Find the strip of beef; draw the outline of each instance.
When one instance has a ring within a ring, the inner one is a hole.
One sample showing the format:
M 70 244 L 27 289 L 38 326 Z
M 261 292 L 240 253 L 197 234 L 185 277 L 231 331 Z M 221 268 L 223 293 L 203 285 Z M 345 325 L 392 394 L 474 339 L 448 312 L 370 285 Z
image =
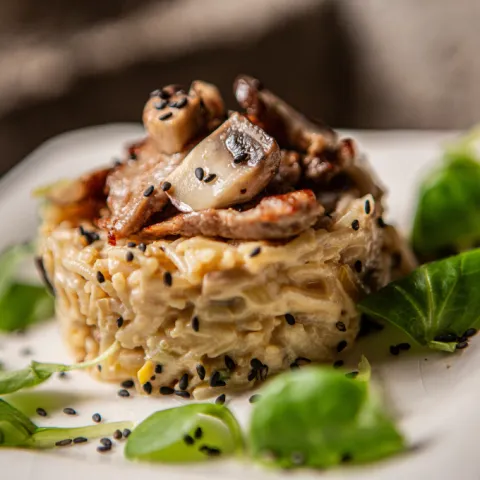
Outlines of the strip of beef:
M 198 235 L 223 237 L 223 238 L 256 240 L 289 238 L 300 233 L 316 223 L 317 219 L 324 213 L 323 207 L 317 203 L 314 193 L 309 190 L 300 190 L 282 195 L 271 196 L 263 198 L 255 207 L 245 211 L 237 211 L 233 209 L 211 209 L 179 215 L 159 223 L 150 226 L 141 231 L 141 235 L 153 239 L 160 238 L 171 235 L 179 235 L 190 237 Z
M 149 138 L 129 148 L 129 159 L 115 169 L 107 178 L 107 184 L 108 196 L 107 200 L 110 216 L 99 220 L 99 226 L 108 230 L 117 238 L 125 237 L 140 230 L 153 214 L 163 209 L 169 200 L 166 194 L 161 188 L 162 183 L 169 174 L 182 162 L 188 151 L 168 155 L 164 153 L 159 153 L 152 141 Z
M 318 154 L 330 146 L 335 144 L 337 137 L 333 130 L 325 125 L 313 122 L 268 90 L 263 88 L 258 79 L 245 75 L 239 75 L 235 81 L 234 86 L 234 93 L 239 104 L 246 109 L 250 119 L 261 126 L 266 132 L 274 137 L 282 148 L 295 150 L 312 155 Z

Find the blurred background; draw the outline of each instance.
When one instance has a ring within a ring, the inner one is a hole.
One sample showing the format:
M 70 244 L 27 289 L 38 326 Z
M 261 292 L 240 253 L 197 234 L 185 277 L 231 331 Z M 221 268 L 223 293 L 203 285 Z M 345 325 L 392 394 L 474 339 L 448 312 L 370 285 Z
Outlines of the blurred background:
M 336 127 L 389 129 L 395 128 L 448 129 L 465 128 L 480 119 L 480 65 L 478 49 L 480 42 L 480 0 L 41 0 L 1 0 L 0 8 L 0 175 L 7 170 L 43 141 L 64 131 L 91 125 L 113 122 L 140 121 L 143 105 L 150 91 L 169 83 L 187 83 L 196 78 L 214 82 L 220 87 L 230 107 L 234 107 L 231 83 L 238 72 L 259 76 L 268 87 L 311 116 L 321 118 Z

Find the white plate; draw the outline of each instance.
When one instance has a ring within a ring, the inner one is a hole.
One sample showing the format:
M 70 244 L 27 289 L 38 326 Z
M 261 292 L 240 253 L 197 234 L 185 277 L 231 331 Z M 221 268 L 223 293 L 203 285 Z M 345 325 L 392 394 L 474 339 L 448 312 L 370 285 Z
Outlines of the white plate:
M 117 442 L 112 452 L 102 456 L 95 451 L 98 442 L 42 452 L 0 449 L 0 478 L 24 480 L 31 479 L 130 479 L 135 475 L 174 479 L 249 479 L 253 480 L 282 478 L 363 479 L 442 479 L 461 478 L 467 480 L 480 478 L 480 458 L 477 440 L 480 424 L 480 414 L 476 405 L 480 394 L 480 351 L 475 338 L 470 349 L 455 355 L 412 351 L 394 358 L 388 355 L 389 336 L 393 332 L 385 331 L 359 343 L 353 358 L 362 350 L 367 351 L 374 368 L 374 376 L 383 387 L 399 417 L 399 424 L 413 448 L 410 452 L 379 463 L 361 467 L 338 468 L 325 473 L 302 471 L 296 473 L 268 471 L 246 462 L 228 460 L 188 466 L 153 465 L 129 463 L 122 458 L 122 442 Z M 87 129 L 63 135 L 46 143 L 0 181 L 0 250 L 10 244 L 33 237 L 37 223 L 36 202 L 29 196 L 33 188 L 66 176 L 74 176 L 90 168 L 110 162 L 113 157 L 120 154 L 123 144 L 142 135 L 142 128 L 137 125 L 113 125 Z M 91 415 L 99 411 L 106 421 L 141 420 L 155 410 L 181 404 L 180 399 L 135 397 L 127 399 L 116 397 L 119 386 L 97 383 L 82 372 L 73 372 L 67 380 L 55 378 L 40 387 L 8 396 L 7 400 L 19 406 L 40 425 L 69 426 L 92 424 Z M 390 190 L 389 203 L 390 218 L 396 219 L 403 228 L 408 228 L 413 207 L 418 173 L 438 157 L 443 140 L 453 137 L 453 132 L 352 132 L 367 152 L 379 176 Z M 70 361 L 61 343 L 54 321 L 33 329 L 28 335 L 0 336 L 0 360 L 9 368 L 23 366 L 31 358 L 42 361 Z M 243 424 L 247 427 L 250 407 L 247 396 L 232 399 L 230 406 Z M 75 418 L 61 413 L 64 406 L 74 407 L 79 413 Z M 34 409 L 39 406 L 46 408 L 50 415 L 45 419 L 37 416 Z M 19 351 L 27 345 L 34 351 L 32 356 L 22 356 Z

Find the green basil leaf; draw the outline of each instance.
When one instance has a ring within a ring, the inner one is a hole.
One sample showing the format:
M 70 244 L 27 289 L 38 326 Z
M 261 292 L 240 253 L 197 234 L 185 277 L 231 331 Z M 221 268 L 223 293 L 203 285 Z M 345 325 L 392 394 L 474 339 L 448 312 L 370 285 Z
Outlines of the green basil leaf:
M 303 466 L 318 468 L 326 468 L 348 461 L 359 463 L 376 460 L 403 450 L 404 441 L 390 418 L 385 412 L 377 397 L 370 391 L 369 384 L 363 381 L 352 381 L 341 372 L 321 367 L 307 367 L 300 371 L 284 373 L 274 379 L 262 389 L 260 398 L 254 405 L 249 434 L 250 445 L 254 457 L 260 461 L 284 468 Z
M 480 139 L 480 129 L 471 133 L 447 149 L 441 166 L 429 174 L 428 178 L 421 185 L 412 234 L 412 243 L 415 250 L 422 258 L 433 259 L 444 256 L 446 252 L 458 252 L 472 248 L 480 239 L 480 164 L 475 144 Z
M 202 403 L 188 405 L 156 412 L 137 426 L 128 438 L 125 453 L 127 459 L 164 462 L 190 462 L 201 461 L 213 456 L 232 454 L 243 450 L 243 442 L 241 430 L 235 418 L 226 406 Z
M 14 283 L 5 291 L 3 296 L 0 296 L 0 331 L 12 331 L 26 328 L 30 325 L 42 320 L 52 317 L 54 313 L 54 302 L 52 298 L 45 288 L 40 286 L 26 284 Z
M 392 283 L 375 293 L 365 298 L 358 306 L 359 310 L 372 317 L 381 318 L 398 326 L 420 344 L 445 351 L 454 351 L 456 342 L 443 343 L 438 337 L 450 334 L 461 337 L 467 329 L 480 327 L 480 295 L 478 294 L 480 282 L 480 249 L 476 249 L 446 259 L 423 265 L 408 276 Z
M 32 435 L 35 433 L 37 427 L 32 421 L 21 412 L 13 407 L 0 398 L 0 446 L 26 446 L 31 440 Z
M 0 398 L 0 446 L 11 447 L 46 448 L 50 448 L 54 447 L 56 442 L 66 439 L 71 439 L 82 436 L 89 439 L 111 435 L 117 429 L 122 430 L 126 428 L 132 429 L 132 422 L 119 422 L 71 428 L 42 427 L 38 427 L 27 417 L 21 412 L 13 407 Z
M 114 342 L 108 349 L 99 356 L 91 361 L 70 365 L 47 363 L 42 363 L 34 361 L 27 367 L 19 370 L 11 371 L 4 371 L 0 372 L 0 395 L 12 393 L 19 390 L 36 386 L 46 381 L 55 373 L 87 368 L 96 365 L 111 356 L 119 349 L 119 342 Z

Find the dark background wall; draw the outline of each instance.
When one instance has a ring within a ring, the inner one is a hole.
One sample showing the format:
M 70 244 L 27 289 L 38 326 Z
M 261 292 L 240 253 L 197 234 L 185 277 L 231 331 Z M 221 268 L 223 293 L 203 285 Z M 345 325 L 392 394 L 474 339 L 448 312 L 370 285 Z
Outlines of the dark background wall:
M 197 77 L 218 84 L 233 108 L 232 82 L 237 73 L 244 72 L 259 76 L 266 85 L 310 115 L 322 118 L 336 127 L 373 128 L 467 128 L 480 117 L 480 63 L 477 52 L 480 41 L 480 2 L 476 0 L 275 0 L 68 0 L 18 0 L 0 3 L 0 175 L 48 137 L 82 126 L 121 121 L 140 121 L 143 105 L 150 91 L 167 83 L 188 83 Z

